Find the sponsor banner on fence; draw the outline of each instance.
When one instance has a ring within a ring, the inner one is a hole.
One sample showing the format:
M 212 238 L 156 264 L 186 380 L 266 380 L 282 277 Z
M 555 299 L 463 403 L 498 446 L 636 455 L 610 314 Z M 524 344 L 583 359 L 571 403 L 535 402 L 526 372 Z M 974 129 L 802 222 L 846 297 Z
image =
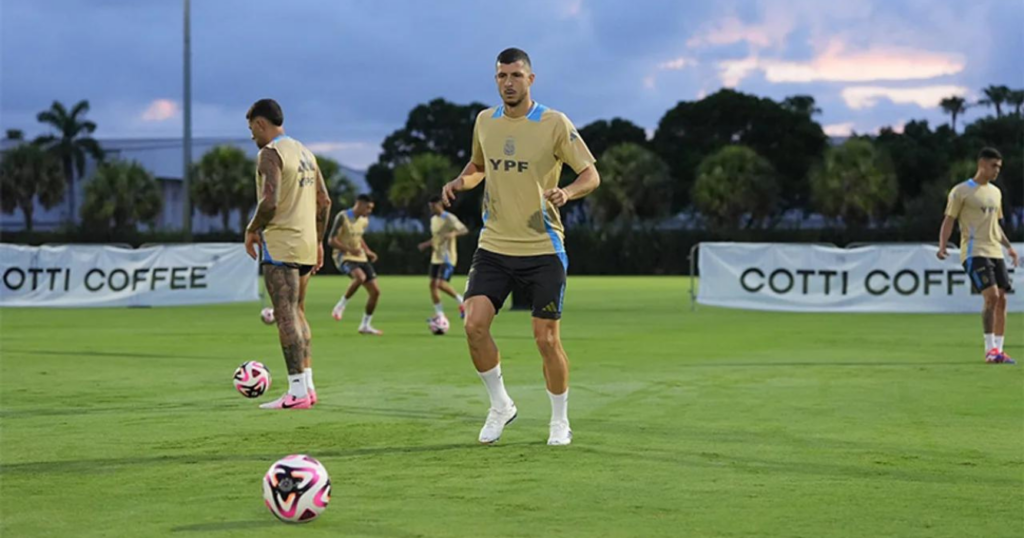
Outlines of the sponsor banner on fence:
M 981 311 L 982 297 L 972 292 L 970 278 L 961 265 L 958 250 L 950 249 L 948 258 L 942 262 L 936 258 L 937 247 L 922 244 L 880 245 L 846 249 L 826 246 L 770 243 L 701 243 L 699 249 L 699 284 L 698 303 L 707 305 L 773 311 L 841 312 L 965 313 Z M 1016 291 L 1008 296 L 1008 307 L 1011 312 L 1024 312 L 1024 269 L 1009 267 L 1011 281 Z M 1024 251 L 1024 244 L 1014 244 L 1015 251 Z
M 0 244 L 0 307 L 90 307 L 187 305 L 234 302 L 258 300 L 258 277 L 256 263 L 248 257 L 242 243 L 203 243 L 199 244 L 164 245 L 135 249 L 101 245 L 31 246 Z

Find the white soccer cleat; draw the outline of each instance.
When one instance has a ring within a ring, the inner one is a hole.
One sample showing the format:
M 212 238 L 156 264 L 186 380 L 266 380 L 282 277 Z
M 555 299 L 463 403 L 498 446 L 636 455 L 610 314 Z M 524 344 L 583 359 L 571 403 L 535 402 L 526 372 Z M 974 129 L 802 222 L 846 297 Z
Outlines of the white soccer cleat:
M 550 430 L 549 437 L 547 444 L 551 446 L 563 446 L 571 444 L 572 440 L 572 432 L 568 422 L 558 420 L 550 423 Z
M 513 402 L 506 408 L 501 410 L 490 407 L 488 415 L 478 437 L 479 442 L 485 444 L 491 444 L 499 440 L 505 427 L 517 418 L 517 408 Z
M 342 319 L 345 308 L 345 306 L 339 304 L 334 307 L 332 311 L 332 315 L 333 319 L 337 321 L 341 321 Z
M 365 325 L 358 329 L 359 334 L 377 336 L 383 336 L 383 331 L 376 329 L 369 325 Z

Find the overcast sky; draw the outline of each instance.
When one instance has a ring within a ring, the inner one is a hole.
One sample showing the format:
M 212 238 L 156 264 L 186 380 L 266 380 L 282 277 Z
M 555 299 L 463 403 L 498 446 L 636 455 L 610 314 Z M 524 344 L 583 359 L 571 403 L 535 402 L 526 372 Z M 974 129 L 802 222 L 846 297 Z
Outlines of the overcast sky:
M 515 3 L 456 0 L 192 0 L 194 136 L 248 137 L 243 113 L 256 98 L 273 97 L 284 106 L 289 133 L 350 166 L 363 168 L 375 160 L 382 138 L 401 125 L 412 106 L 439 96 L 459 103 L 499 101 L 492 79 L 494 57 L 503 47 L 518 46 L 531 54 L 537 75 L 534 98 L 566 113 L 577 125 L 624 116 L 652 132 L 664 112 L 681 100 L 695 100 L 724 86 L 777 99 L 794 94 L 813 94 L 824 113 L 817 118 L 831 135 L 875 131 L 880 127 L 925 118 L 935 124 L 947 121 L 937 105 L 940 98 L 957 93 L 976 100 L 983 86 L 1000 83 L 1024 89 L 1024 1 L 1020 0 L 723 0 L 714 2 L 682 0 L 521 0 Z M 34 116 L 56 99 L 69 103 L 88 98 L 100 137 L 177 137 L 181 136 L 182 54 L 182 0 L 2 0 L 0 7 L 0 128 L 21 128 L 31 136 L 42 132 Z M 986 112 L 969 110 L 967 120 Z

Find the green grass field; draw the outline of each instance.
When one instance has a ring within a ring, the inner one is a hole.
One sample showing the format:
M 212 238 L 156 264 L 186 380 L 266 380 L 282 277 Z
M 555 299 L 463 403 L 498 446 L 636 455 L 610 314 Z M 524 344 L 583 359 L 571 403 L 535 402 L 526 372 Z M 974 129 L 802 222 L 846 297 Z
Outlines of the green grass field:
M 312 411 L 264 412 L 231 388 L 232 370 L 244 360 L 262 360 L 274 374 L 273 398 L 284 390 L 284 369 L 275 330 L 258 322 L 258 304 L 187 308 L 0 311 L 0 417 L 0 536 L 7 537 L 501 537 L 1018 537 L 1024 535 L 1024 379 L 1021 367 L 983 365 L 978 315 L 804 315 L 689 308 L 685 278 L 570 278 L 562 335 L 572 362 L 570 413 L 575 436 L 572 447 L 546 447 L 549 406 L 526 312 L 502 312 L 494 332 L 503 353 L 505 379 L 521 414 L 496 447 L 475 443 L 487 407 L 485 391 L 473 371 L 453 306 L 447 303 L 454 330 L 444 338 L 429 335 L 424 321 L 431 311 L 425 278 L 383 277 L 383 300 L 374 324 L 387 332 L 381 339 L 355 334 L 364 294 L 339 324 L 328 313 L 346 281 L 339 277 L 314 278 L 308 304 L 314 335 L 314 360 L 320 404 Z M 278 523 L 262 504 L 260 479 L 273 460 L 296 451 L 320 458 L 331 474 L 335 492 L 325 516 L 306 526 Z M 1024 359 L 1024 323 L 1012 316 L 1007 351 Z

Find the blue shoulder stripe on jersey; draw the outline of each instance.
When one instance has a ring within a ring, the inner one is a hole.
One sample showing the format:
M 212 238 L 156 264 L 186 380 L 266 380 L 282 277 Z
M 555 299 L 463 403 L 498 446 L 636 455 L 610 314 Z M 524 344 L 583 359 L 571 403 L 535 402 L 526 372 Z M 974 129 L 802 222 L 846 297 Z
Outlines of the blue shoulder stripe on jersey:
M 283 135 L 279 135 L 272 140 L 271 143 L 277 142 L 277 141 L 289 138 L 287 135 L 281 134 Z
M 346 212 L 347 217 L 350 221 L 354 221 L 355 220 L 354 211 L 353 209 L 348 209 Z
M 499 118 L 503 115 L 504 107 L 503 105 L 497 107 L 491 117 L 494 118 Z
M 537 102 L 534 102 L 534 106 L 527 116 L 530 121 L 540 122 L 544 112 L 549 108 Z
M 967 180 L 967 184 L 968 186 L 973 188 L 978 186 L 977 182 L 972 178 L 970 178 Z

